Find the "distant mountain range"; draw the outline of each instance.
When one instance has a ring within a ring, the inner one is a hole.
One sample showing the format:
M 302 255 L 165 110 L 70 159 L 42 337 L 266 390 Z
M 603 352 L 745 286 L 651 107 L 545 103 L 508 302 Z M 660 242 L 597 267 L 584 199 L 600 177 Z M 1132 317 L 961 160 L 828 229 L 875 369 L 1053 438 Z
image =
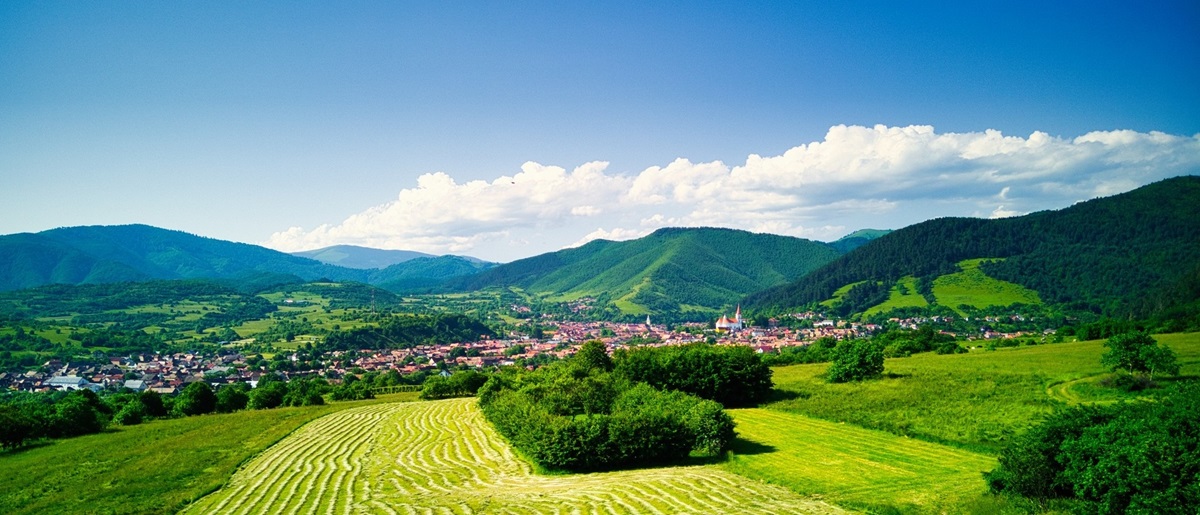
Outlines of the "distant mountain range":
M 426 288 L 448 278 L 475 273 L 495 265 L 475 259 L 457 256 L 416 257 L 379 269 L 363 269 L 338 266 L 253 245 L 206 238 L 182 232 L 143 225 L 62 227 L 38 233 L 28 233 L 0 236 L 0 290 L 24 289 L 47 284 L 90 284 L 135 281 L 185 279 L 217 279 L 250 282 L 267 282 L 308 281 L 320 279 L 363 282 L 401 290 Z M 354 257 L 353 262 L 360 263 L 366 258 Z M 347 257 L 359 255 L 346 252 Z
M 418 258 L 430 258 L 436 256 L 415 251 L 399 250 L 386 250 L 350 245 L 337 245 L 319 249 L 292 253 L 292 255 L 316 260 L 327 264 L 356 269 L 381 269 Z
M 947 218 L 932 220 L 894 231 L 862 230 L 831 243 L 727 229 L 703 228 L 666 228 L 630 242 L 601 240 L 500 265 L 462 256 L 431 256 L 413 252 L 338 246 L 292 255 L 249 244 L 229 242 L 142 225 L 74 227 L 0 236 L 0 290 L 24 289 L 47 284 L 84 284 L 177 279 L 219 279 L 250 292 L 258 285 L 325 280 L 366 283 L 401 293 L 473 291 L 488 288 L 518 288 L 554 302 L 591 298 L 615 315 L 651 314 L 702 318 L 742 301 L 747 309 L 776 311 L 825 303 L 846 314 L 883 310 L 890 295 L 918 293 L 936 303 L 931 287 L 939 278 L 960 273 L 959 264 L 971 260 L 971 278 L 1012 285 L 1024 298 L 1117 316 L 1142 316 L 1200 303 L 1200 177 L 1187 176 L 1162 181 L 1125 194 L 1083 202 L 1069 208 L 998 220 Z
M 1003 219 L 942 218 L 919 223 L 879 237 L 795 281 L 751 295 L 744 301 L 749 308 L 772 310 L 814 305 L 830 299 L 841 289 L 839 301 L 845 313 L 860 313 L 888 298 L 890 289 L 903 277 L 912 277 L 926 289 L 938 277 L 957 272 L 959 261 L 982 258 L 1000 258 L 983 264 L 978 268 L 992 278 L 1017 284 L 1036 292 L 1044 302 L 1116 316 L 1148 316 L 1197 303 L 1200 298 L 1200 177 L 1186 176 L 1161 181 L 1124 194 L 1082 202 L 1068 208 Z
M 143 225 L 67 227 L 38 233 L 0 236 L 0 290 L 22 289 L 52 283 L 77 284 L 204 278 L 256 284 L 320 280 L 364 282 L 397 292 L 468 291 L 491 287 L 517 287 L 559 300 L 601 296 L 625 313 L 678 313 L 686 311 L 713 312 L 752 292 L 795 279 L 840 255 L 837 244 L 849 249 L 868 240 L 870 236 L 857 235 L 834 244 L 726 229 L 663 229 L 641 239 L 621 242 L 598 240 L 578 248 L 549 253 L 501 265 L 461 256 L 430 256 L 412 252 L 339 246 L 291 255 L 253 245 L 223 241 Z M 382 268 L 365 268 L 395 262 Z
M 598 239 L 579 247 L 540 255 L 498 266 L 475 275 L 465 276 L 448 283 L 448 288 L 465 291 L 494 287 L 519 287 L 529 292 L 546 295 L 552 299 L 569 300 L 587 297 L 608 299 L 624 314 L 700 312 L 708 313 L 732 304 L 746 294 L 796 279 L 839 256 L 840 252 L 829 244 L 791 237 L 715 228 L 666 228 L 636 240 L 617 242 Z

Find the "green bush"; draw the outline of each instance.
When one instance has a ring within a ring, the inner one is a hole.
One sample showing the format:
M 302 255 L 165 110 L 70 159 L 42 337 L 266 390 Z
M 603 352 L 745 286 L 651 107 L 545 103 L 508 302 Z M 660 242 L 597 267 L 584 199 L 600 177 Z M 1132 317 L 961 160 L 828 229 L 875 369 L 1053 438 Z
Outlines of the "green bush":
M 867 340 L 852 339 L 841 341 L 834 350 L 833 360 L 827 372 L 827 380 L 835 383 L 864 380 L 879 377 L 883 373 L 884 357 L 884 349 L 881 343 Z
M 1141 402 L 1104 407 L 1077 407 L 1055 414 L 1002 450 L 998 468 L 984 475 L 992 490 L 1038 499 L 1069 498 L 1079 503 L 1081 511 L 1095 513 L 1195 513 L 1195 507 L 1200 505 L 1200 384 L 1181 385 L 1157 402 Z

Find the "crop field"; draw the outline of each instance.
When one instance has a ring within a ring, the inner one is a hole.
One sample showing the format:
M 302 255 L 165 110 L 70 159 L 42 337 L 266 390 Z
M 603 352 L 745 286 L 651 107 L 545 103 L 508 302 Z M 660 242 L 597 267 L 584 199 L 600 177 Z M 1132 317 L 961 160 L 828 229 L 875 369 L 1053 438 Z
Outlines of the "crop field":
M 571 475 L 536 475 L 487 424 L 472 398 L 439 401 L 368 406 L 336 412 L 310 423 L 242 467 L 225 487 L 193 504 L 185 513 L 438 513 L 565 514 L 656 513 L 840 513 L 840 508 L 798 495 L 785 488 L 756 481 L 728 472 L 717 465 L 708 465 Z
M 799 493 L 818 494 L 827 500 L 850 507 L 876 511 L 887 508 L 911 512 L 961 512 L 967 510 L 955 508 L 978 500 L 987 488 L 980 473 L 996 467 L 996 460 L 990 456 L 861 428 L 769 409 L 742 409 L 731 411 L 737 423 L 740 436 L 746 443 L 735 446 L 734 455 L 725 466 L 736 473 L 786 486 Z
M 829 384 L 821 378 L 828 364 L 796 365 L 774 368 L 774 382 L 783 395 L 768 407 L 837 422 L 844 422 L 985 452 L 996 452 L 1004 442 L 1058 407 L 1075 402 L 1111 400 L 1095 389 L 1094 381 L 1110 373 L 1099 361 L 1105 349 L 1099 340 L 1001 349 L 994 351 L 975 350 L 967 354 L 953 355 L 920 354 L 906 358 L 886 359 L 884 379 L 857 383 Z M 1200 333 L 1154 336 L 1177 354 L 1184 375 L 1200 375 Z
M 980 308 L 990 306 L 1007 306 L 1015 303 L 1032 304 L 1040 304 L 1041 300 L 1036 292 L 1014 283 L 998 280 L 986 275 L 979 267 L 980 263 L 986 259 L 974 259 L 959 262 L 960 272 L 941 276 L 934 280 L 932 291 L 938 304 L 957 310 L 960 305 L 968 305 Z
M 140 513 L 173 513 L 182 505 L 219 487 L 243 461 L 269 447 L 294 429 L 319 416 L 353 404 L 339 403 L 334 405 L 254 411 L 149 422 L 135 426 L 113 428 L 103 433 L 47 442 L 20 451 L 9 451 L 0 456 L 0 514 Z

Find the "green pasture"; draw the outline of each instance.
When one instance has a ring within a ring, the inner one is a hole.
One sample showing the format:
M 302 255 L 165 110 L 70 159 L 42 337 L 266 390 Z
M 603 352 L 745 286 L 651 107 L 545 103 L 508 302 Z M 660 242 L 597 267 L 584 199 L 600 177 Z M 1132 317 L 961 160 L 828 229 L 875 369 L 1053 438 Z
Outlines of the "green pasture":
M 930 513 L 963 512 L 966 504 L 978 502 L 987 489 L 981 473 L 996 467 L 996 460 L 990 456 L 850 425 L 811 418 L 792 413 L 768 409 L 743 409 L 730 411 L 737 423 L 739 438 L 725 468 L 738 474 L 787 487 L 803 495 L 815 495 L 839 505 L 876 512 L 893 510 Z
M 830 299 L 820 302 L 819 305 L 829 308 L 836 307 L 850 290 L 854 287 L 866 281 L 859 281 L 842 286 L 835 291 Z
M 839 422 L 844 422 L 983 452 L 996 452 L 1008 439 L 1032 425 L 1045 415 L 1071 401 L 1093 402 L 1110 398 L 1069 384 L 1062 394 L 1055 394 L 1057 386 L 1087 378 L 1102 378 L 1110 372 L 1098 363 L 1105 350 L 1099 340 L 1003 349 L 993 351 L 975 350 L 967 354 L 953 355 L 920 354 L 907 358 L 893 358 L 885 360 L 885 376 L 878 380 L 836 384 L 827 383 L 822 376 L 828 364 L 798 365 L 774 368 L 774 376 L 778 397 L 768 408 Z M 1180 335 L 1156 335 L 1157 340 L 1174 350 L 1184 364 L 1183 375 L 1200 374 L 1200 333 Z
M 241 464 L 271 446 L 303 425 L 323 415 L 349 408 L 388 401 L 415 400 L 415 393 L 385 396 L 372 401 L 342 402 L 319 406 L 217 414 L 149 422 L 135 426 L 116 426 L 102 433 L 48 442 L 21 450 L 0 453 L 0 512 L 8 514 L 174 513 L 186 504 L 221 487 Z
M 1006 306 L 1017 303 L 1030 304 L 1040 304 L 1041 300 L 1036 292 L 1014 283 L 998 280 L 986 275 L 979 267 L 980 263 L 989 259 L 972 259 L 957 263 L 961 271 L 953 274 L 944 275 L 934 280 L 932 291 L 938 304 L 958 311 L 958 306 L 967 305 L 979 308 L 991 306 Z
M 891 288 L 889 299 L 882 303 L 867 310 L 864 315 L 868 316 L 889 311 L 894 309 L 910 307 L 927 307 L 928 303 L 924 297 L 918 293 L 917 286 L 917 278 L 910 276 L 906 276 L 899 281 Z

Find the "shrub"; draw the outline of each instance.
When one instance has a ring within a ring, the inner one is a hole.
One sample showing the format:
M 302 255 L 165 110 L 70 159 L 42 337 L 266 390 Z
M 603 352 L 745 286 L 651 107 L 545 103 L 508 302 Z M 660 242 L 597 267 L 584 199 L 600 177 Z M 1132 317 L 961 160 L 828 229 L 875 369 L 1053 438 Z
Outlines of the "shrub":
M 827 377 L 830 382 L 843 382 L 864 380 L 880 376 L 883 372 L 884 356 L 883 346 L 878 343 L 867 340 L 852 339 L 841 341 L 834 350 L 834 358 L 827 372 Z

